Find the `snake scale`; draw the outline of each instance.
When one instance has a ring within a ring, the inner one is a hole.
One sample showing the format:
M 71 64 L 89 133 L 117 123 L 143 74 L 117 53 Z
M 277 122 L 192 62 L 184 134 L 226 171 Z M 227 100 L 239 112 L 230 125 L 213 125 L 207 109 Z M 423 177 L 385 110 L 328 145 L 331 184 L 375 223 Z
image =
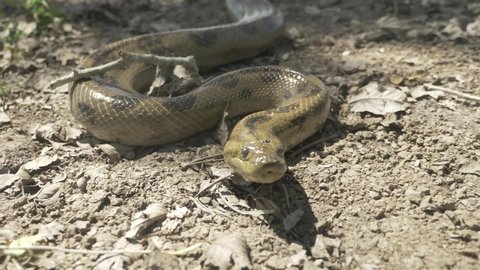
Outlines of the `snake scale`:
M 170 143 L 181 140 L 218 125 L 226 108 L 230 117 L 248 114 L 235 125 L 224 147 L 224 159 L 231 168 L 248 182 L 271 183 L 281 178 L 286 171 L 285 152 L 310 136 L 322 127 L 330 110 L 330 100 L 322 82 L 314 76 L 302 74 L 286 67 L 274 66 L 253 67 L 226 73 L 207 81 L 186 94 L 174 97 L 146 96 L 138 90 L 151 82 L 152 67 L 141 63 L 135 63 L 126 67 L 74 82 L 69 90 L 71 113 L 91 134 L 100 139 L 130 145 L 153 145 Z M 100 48 L 81 63 L 80 68 L 94 67 L 117 59 L 120 51 L 168 56 L 194 56 L 200 70 L 255 56 L 262 52 L 280 39 L 284 31 L 284 19 L 280 12 L 265 0 L 226 0 L 226 7 L 236 22 L 221 25 L 136 36 L 115 42 Z

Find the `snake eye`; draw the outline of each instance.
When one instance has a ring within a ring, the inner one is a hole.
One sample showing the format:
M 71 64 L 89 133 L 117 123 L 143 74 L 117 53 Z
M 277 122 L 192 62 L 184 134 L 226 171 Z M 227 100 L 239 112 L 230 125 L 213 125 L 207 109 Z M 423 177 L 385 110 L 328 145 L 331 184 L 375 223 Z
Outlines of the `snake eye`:
M 271 140 L 270 139 L 266 139 L 262 141 L 262 143 L 267 144 L 271 143 Z
M 241 157 L 242 159 L 246 159 L 247 158 L 250 151 L 251 150 L 247 147 L 243 147 L 240 152 Z

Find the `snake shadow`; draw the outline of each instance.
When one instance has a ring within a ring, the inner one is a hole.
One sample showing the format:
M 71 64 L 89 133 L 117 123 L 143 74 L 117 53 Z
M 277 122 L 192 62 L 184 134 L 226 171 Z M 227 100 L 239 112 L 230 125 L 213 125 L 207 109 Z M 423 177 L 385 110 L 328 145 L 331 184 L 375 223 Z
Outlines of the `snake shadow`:
M 316 216 L 312 209 L 308 194 L 314 194 L 318 190 L 310 190 L 307 192 L 305 188 L 292 172 L 288 170 L 284 177 L 280 181 L 266 185 L 256 184 L 246 187 L 232 185 L 231 190 L 239 197 L 250 197 L 249 203 L 258 209 L 275 209 L 277 213 L 265 216 L 266 221 L 269 223 L 270 228 L 279 237 L 288 243 L 296 243 L 302 246 L 308 253 L 315 242 L 316 237 L 319 233 L 323 233 L 324 228 L 317 228 L 316 224 L 322 217 Z M 345 137 L 348 132 L 344 125 L 337 120 L 337 111 L 334 105 L 328 121 L 321 130 L 316 133 L 304 142 L 290 150 L 286 155 L 287 161 L 289 167 L 302 162 L 309 152 L 317 152 L 320 156 L 324 155 L 322 148 L 326 144 L 333 144 Z M 324 140 L 320 138 L 328 138 Z

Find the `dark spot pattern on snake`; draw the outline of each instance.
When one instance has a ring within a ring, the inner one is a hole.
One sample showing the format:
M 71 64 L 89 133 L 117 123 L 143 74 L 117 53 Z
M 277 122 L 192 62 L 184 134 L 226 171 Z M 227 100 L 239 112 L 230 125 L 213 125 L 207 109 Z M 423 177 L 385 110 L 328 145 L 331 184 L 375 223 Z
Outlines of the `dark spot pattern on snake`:
M 290 99 L 293 95 L 293 93 L 287 88 L 286 88 L 283 93 L 283 98 L 286 100 Z
M 193 42 L 197 45 L 202 47 L 209 48 L 213 46 L 216 42 L 218 38 L 216 34 L 210 31 L 203 31 L 199 32 L 191 32 L 189 35 Z
M 307 91 L 308 85 L 306 82 L 302 81 L 298 83 L 295 87 L 295 89 L 297 93 L 302 93 L 306 91 Z
M 219 85 L 226 90 L 230 90 L 237 86 L 239 79 L 235 77 L 229 77 L 219 82 Z
M 243 88 L 245 89 L 242 89 L 239 95 L 241 98 L 246 99 L 251 98 L 253 96 L 253 92 L 252 89 L 248 88 Z
M 188 94 L 186 95 L 180 96 L 172 98 L 169 98 L 165 100 L 164 104 L 163 104 L 166 110 L 177 111 L 187 111 L 191 109 L 195 104 L 196 99 L 196 95 L 192 94 Z
M 83 114 L 87 116 L 93 116 L 95 112 L 93 108 L 92 109 L 89 105 L 85 104 L 87 103 L 79 102 L 77 106 L 80 112 Z
M 296 103 L 292 103 L 294 104 L 291 104 L 278 108 L 277 111 L 282 113 L 286 113 L 291 112 L 298 109 L 300 105 L 301 104 Z
M 96 121 L 94 120 L 96 119 L 95 114 L 95 110 L 87 104 L 82 102 L 79 102 L 77 105 L 79 111 L 85 116 L 85 120 L 89 123 L 91 124 L 95 124 Z
M 296 118 L 289 122 L 294 126 L 299 127 L 307 120 L 307 117 L 304 115 L 302 116 L 300 116 Z
M 309 87 L 309 89 L 304 93 L 303 97 L 310 97 L 318 94 L 322 92 L 322 89 L 319 87 Z
M 256 126 L 256 125 L 270 121 L 272 118 L 271 116 L 267 115 L 257 115 L 250 117 L 246 122 L 246 126 L 249 128 L 255 128 Z

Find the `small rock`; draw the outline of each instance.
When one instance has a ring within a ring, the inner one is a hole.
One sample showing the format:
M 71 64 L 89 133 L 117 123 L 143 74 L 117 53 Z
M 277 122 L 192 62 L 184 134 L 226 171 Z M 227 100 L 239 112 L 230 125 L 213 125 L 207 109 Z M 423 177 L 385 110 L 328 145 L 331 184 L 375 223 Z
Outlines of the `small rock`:
M 377 222 L 372 222 L 369 227 L 371 232 L 378 233 L 382 231 L 380 229 Z
M 381 194 L 379 192 L 375 191 L 370 191 L 369 193 L 370 197 L 376 200 L 380 199 L 381 198 Z
M 419 205 L 423 197 L 422 193 L 420 191 L 409 188 L 405 192 L 405 196 L 410 202 L 414 204 Z
M 87 190 L 86 189 L 88 181 L 89 180 L 85 177 L 80 177 L 76 182 L 77 187 L 79 188 L 82 193 L 86 193 Z
M 307 251 L 304 250 L 300 251 L 289 258 L 289 262 L 288 267 L 289 268 L 293 266 L 297 266 L 298 267 L 302 265 L 302 261 L 303 262 L 307 259 L 306 256 L 306 252 Z
M 424 269 L 425 267 L 422 259 L 416 256 L 409 256 L 411 257 L 404 258 L 403 261 L 403 266 L 407 269 Z
M 314 246 L 311 249 L 311 253 L 313 258 L 318 259 L 327 259 L 331 256 L 330 255 L 328 252 L 327 247 L 323 240 L 323 237 L 321 236 L 317 236 Z
M 454 200 L 450 198 L 440 197 L 439 198 L 435 198 L 437 208 L 442 211 L 451 210 L 449 211 L 454 211 L 456 208 L 456 204 Z
M 320 221 L 317 221 L 315 224 L 315 226 L 317 233 L 321 234 L 325 234 L 326 233 L 330 230 L 332 226 L 332 222 L 330 220 L 324 219 Z
M 283 269 L 285 268 L 285 264 L 284 263 L 283 258 L 282 258 L 277 255 L 273 255 L 266 261 L 265 265 L 270 269 Z
M 75 225 L 76 231 L 83 235 L 87 233 L 90 227 L 90 225 L 88 221 L 79 220 L 75 222 Z
M 436 206 L 431 203 L 431 196 L 425 196 L 421 201 L 419 207 L 422 211 L 427 212 L 433 212 L 437 209 Z
M 213 243 L 205 255 L 206 257 L 204 265 L 207 267 L 215 267 L 221 269 L 251 269 L 252 267 L 249 254 L 248 253 L 248 247 L 245 239 L 241 233 L 237 232 L 220 238 Z M 281 258 L 271 259 L 277 255 L 273 255 L 267 262 L 267 265 L 272 264 L 272 266 L 277 266 Z M 284 266 L 279 267 L 283 268 Z
M 9 125 L 11 122 L 11 120 L 9 116 L 4 112 L 0 110 L 0 126 L 7 125 Z
M 468 35 L 473 36 L 480 36 L 480 19 L 478 19 L 473 22 L 468 24 L 466 27 L 466 31 Z
M 313 262 L 309 260 L 308 260 L 306 261 L 305 261 L 303 269 L 306 270 L 317 270 L 326 269 L 316 265 L 315 262 Z
M 98 147 L 106 154 L 107 154 L 112 162 L 117 162 L 123 157 L 134 149 L 134 147 L 115 143 L 106 143 L 104 144 L 99 144 Z M 132 154 L 129 154 L 129 157 L 132 157 Z
M 295 27 L 293 27 L 289 28 L 286 32 L 286 35 L 290 38 L 294 40 L 300 38 L 301 36 L 300 30 L 299 29 Z
M 18 43 L 18 48 L 23 51 L 27 53 L 33 53 L 31 52 L 39 48 L 40 44 L 38 40 L 39 39 L 27 37 L 29 38 L 24 38 L 19 40 Z
M 460 173 L 467 174 L 475 174 L 479 176 L 480 176 L 480 161 L 470 161 L 470 162 L 463 164 L 459 170 Z

